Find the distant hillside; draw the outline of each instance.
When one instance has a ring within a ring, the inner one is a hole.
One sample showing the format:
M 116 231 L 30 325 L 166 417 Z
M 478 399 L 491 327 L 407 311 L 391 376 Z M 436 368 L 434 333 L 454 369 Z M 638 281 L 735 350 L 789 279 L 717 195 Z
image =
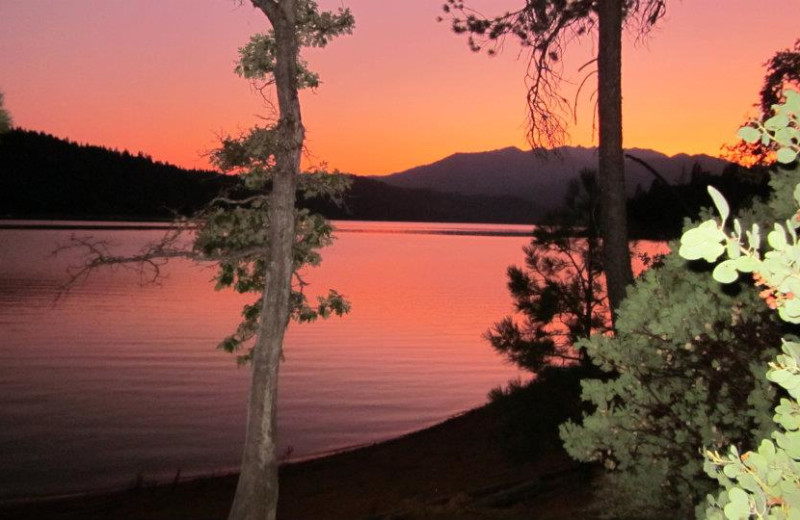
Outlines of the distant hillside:
M 428 165 L 421 166 L 387 176 L 372 177 L 395 187 L 430 189 L 441 192 L 468 195 L 515 196 L 534 201 L 540 211 L 552 210 L 562 203 L 568 182 L 584 168 L 597 169 L 597 148 L 565 147 L 539 154 L 510 147 L 493 151 L 474 153 L 458 153 Z M 645 161 L 672 184 L 688 182 L 693 166 L 697 163 L 702 170 L 715 174 L 720 174 L 728 162 L 705 155 L 691 155 L 682 154 L 671 157 L 651 150 L 632 149 L 627 152 Z M 629 195 L 633 195 L 639 187 L 646 190 L 651 186 L 654 176 L 636 162 L 626 160 L 626 172 Z
M 175 214 L 188 215 L 210 201 L 222 188 L 233 186 L 237 179 L 212 171 L 186 170 L 154 160 L 148 156 L 75 143 L 46 134 L 17 129 L 0 137 L 0 218 L 109 219 L 149 220 L 170 218 Z M 464 196 L 389 186 L 381 182 L 354 176 L 354 182 L 342 209 L 321 201 L 311 201 L 307 205 L 331 218 L 367 220 L 523 223 L 532 223 L 539 213 L 531 202 L 515 197 Z
M 393 187 L 379 181 L 359 176 L 352 176 L 353 183 L 345 198 L 345 204 L 340 208 L 330 203 L 311 201 L 307 203 L 310 208 L 332 219 L 390 221 L 437 222 L 504 223 L 534 223 L 542 214 L 533 203 L 517 197 L 503 196 L 496 197 L 479 195 L 471 196 L 444 193 L 428 190 Z
M 0 137 L 0 216 L 20 218 L 95 218 L 118 219 L 170 219 L 175 213 L 188 214 L 199 208 L 233 180 L 210 171 L 185 170 L 172 165 L 154 161 L 144 154 L 132 154 L 90 145 L 81 145 L 46 134 L 21 130 L 15 130 Z

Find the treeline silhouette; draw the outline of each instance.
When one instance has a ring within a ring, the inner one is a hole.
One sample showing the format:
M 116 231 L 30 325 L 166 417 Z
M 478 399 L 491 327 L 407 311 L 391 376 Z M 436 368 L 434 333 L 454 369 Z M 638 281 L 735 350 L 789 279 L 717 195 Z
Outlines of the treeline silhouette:
M 501 223 L 535 224 L 540 213 L 535 202 L 513 197 L 491 196 L 467 196 L 430 190 L 393 187 L 376 180 L 352 175 L 353 184 L 345 196 L 343 205 L 339 206 L 326 201 L 313 200 L 306 202 L 300 201 L 300 205 L 305 205 L 331 219 L 352 220 L 430 222 Z
M 237 185 L 237 178 L 208 170 L 188 170 L 152 159 L 149 155 L 80 144 L 39 132 L 16 129 L 0 137 L 0 218 L 35 219 L 124 220 L 168 220 L 177 215 L 189 215 L 202 207 L 221 191 Z M 323 200 L 298 201 L 303 205 L 332 219 L 351 220 L 511 223 L 532 224 L 547 221 L 537 202 L 509 196 L 471 196 L 420 189 L 394 187 L 375 179 L 352 176 L 353 183 L 341 207 Z M 648 190 L 640 189 L 627 205 L 634 236 L 666 239 L 679 235 L 685 216 L 695 217 L 699 207 L 711 205 L 705 187 L 712 184 L 723 192 L 735 208 L 754 197 L 766 195 L 768 175 L 764 169 L 744 170 L 735 165 L 728 166 L 721 175 L 713 175 L 696 166 L 688 175 L 688 182 L 670 187 L 655 179 Z
M 688 182 L 672 185 L 668 185 L 658 180 L 654 180 L 647 191 L 640 188 L 628 202 L 628 214 L 631 225 L 631 235 L 637 238 L 669 239 L 679 237 L 682 231 L 685 217 L 696 219 L 701 208 L 713 206 L 706 187 L 712 185 L 724 194 L 730 205 L 734 214 L 740 209 L 747 206 L 755 197 L 766 198 L 769 193 L 769 169 L 762 167 L 744 168 L 731 162 L 718 176 L 703 170 L 697 163 L 688 174 Z
M 7 218 L 104 219 L 168 219 L 177 214 L 186 215 L 200 207 L 223 188 L 232 184 L 234 180 L 210 171 L 186 170 L 153 159 L 141 153 L 133 154 L 91 145 L 83 145 L 42 133 L 17 129 L 0 136 L 0 215 Z
M 189 215 L 206 204 L 222 190 L 235 187 L 237 178 L 206 170 L 188 170 L 154 160 L 146 155 L 76 143 L 44 133 L 17 129 L 0 137 L 0 218 L 60 219 L 157 220 L 169 219 L 176 215 Z M 424 190 L 391 187 L 379 181 L 353 176 L 353 185 L 341 207 L 322 200 L 299 201 L 304 205 L 333 219 L 449 222 L 533 223 L 537 214 L 533 202 L 511 197 L 470 197 Z

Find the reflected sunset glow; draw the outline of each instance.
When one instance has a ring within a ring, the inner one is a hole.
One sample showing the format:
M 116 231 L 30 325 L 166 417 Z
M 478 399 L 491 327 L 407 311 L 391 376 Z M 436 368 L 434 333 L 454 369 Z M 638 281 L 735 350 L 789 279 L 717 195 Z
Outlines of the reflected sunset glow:
M 5 334 L 0 353 L 0 423 L 9 426 L 0 431 L 0 443 L 17 447 L 0 453 L 0 463 L 6 470 L 0 478 L 0 496 L 36 491 L 63 491 L 73 485 L 94 488 L 124 484 L 134 474 L 161 475 L 182 467 L 185 475 L 234 467 L 239 461 L 250 371 L 236 366 L 233 356 L 215 349 L 218 342 L 235 329 L 242 306 L 255 296 L 213 290 L 213 271 L 184 261 L 170 262 L 160 286 L 139 286 L 137 272 L 124 269 L 99 271 L 53 307 L 56 288 L 66 279 L 65 267 L 78 259 L 73 255 L 49 256 L 56 243 L 68 240 L 71 230 L 0 230 L 0 238 L 8 247 L 0 249 L 0 322 Z M 353 301 L 352 313 L 343 318 L 289 327 L 280 379 L 279 447 L 301 457 L 348 446 L 390 438 L 440 421 L 453 414 L 485 403 L 488 390 L 522 374 L 502 361 L 480 337 L 492 321 L 511 311 L 504 278 L 505 265 L 519 260 L 526 236 L 505 237 L 341 232 L 339 241 L 325 251 L 322 266 L 308 271 L 309 297 L 335 287 Z M 91 231 L 77 231 L 112 241 L 124 250 L 137 251 L 147 240 L 158 239 L 162 231 Z M 48 316 L 48 327 L 41 327 L 41 315 Z

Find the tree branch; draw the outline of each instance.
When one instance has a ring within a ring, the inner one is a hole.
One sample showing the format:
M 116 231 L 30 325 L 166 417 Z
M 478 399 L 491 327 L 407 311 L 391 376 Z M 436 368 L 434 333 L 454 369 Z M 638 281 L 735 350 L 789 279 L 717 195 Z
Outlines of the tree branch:
M 67 268 L 69 279 L 58 288 L 57 300 L 69 293 L 74 285 L 83 281 L 98 268 L 119 266 L 138 271 L 143 284 L 159 284 L 162 277 L 161 269 L 170 259 L 185 259 L 197 262 L 234 262 L 266 254 L 266 247 L 253 246 L 234 251 L 207 253 L 203 253 L 179 242 L 188 228 L 182 227 L 167 232 L 159 241 L 150 244 L 137 254 L 125 255 L 112 254 L 110 242 L 90 237 L 80 237 L 73 234 L 67 244 L 59 244 L 51 255 L 55 256 L 70 251 L 82 251 L 84 260 L 81 265 L 72 265 Z

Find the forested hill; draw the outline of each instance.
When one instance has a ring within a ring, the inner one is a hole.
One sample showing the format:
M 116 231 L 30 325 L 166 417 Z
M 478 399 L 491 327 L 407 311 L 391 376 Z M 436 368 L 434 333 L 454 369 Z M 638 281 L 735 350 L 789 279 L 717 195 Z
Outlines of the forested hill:
M 170 218 L 175 212 L 186 214 L 199 207 L 232 180 L 211 171 L 190 171 L 157 161 L 141 153 L 136 155 L 91 145 L 81 145 L 46 134 L 21 130 L 15 130 L 0 137 L 0 216 L 16 218 L 66 218 L 163 219 Z
M 176 214 L 189 214 L 211 200 L 221 189 L 234 183 L 236 179 L 211 171 L 187 170 L 157 161 L 143 154 L 133 154 L 90 145 L 82 145 L 42 133 L 17 129 L 0 137 L 0 218 L 102 219 L 149 220 L 169 219 Z M 309 205 L 331 218 L 369 220 L 464 222 L 532 223 L 540 214 L 532 202 L 513 197 L 466 196 L 415 189 L 392 187 L 378 181 L 354 176 L 354 182 L 343 209 L 313 200 Z

